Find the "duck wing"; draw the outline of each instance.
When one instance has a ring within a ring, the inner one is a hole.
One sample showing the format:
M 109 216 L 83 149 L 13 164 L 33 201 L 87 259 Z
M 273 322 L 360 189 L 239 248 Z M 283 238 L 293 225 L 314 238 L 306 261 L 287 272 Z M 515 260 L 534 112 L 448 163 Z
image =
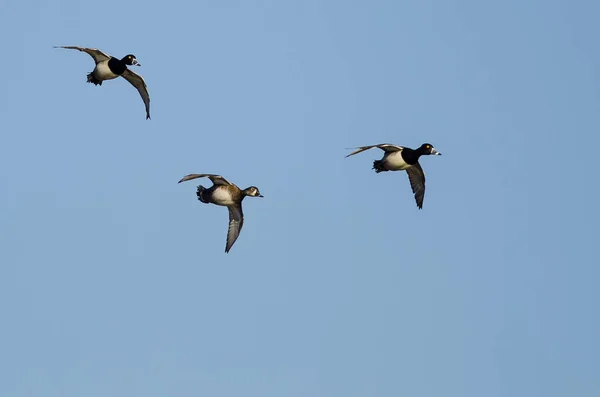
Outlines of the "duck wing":
M 388 153 L 400 151 L 404 149 L 404 147 L 396 145 L 390 144 L 376 144 L 378 145 L 373 145 L 358 147 L 355 151 L 351 153 L 344 157 L 348 157 L 376 147 Z
M 232 183 L 228 181 L 223 177 L 219 175 L 213 174 L 189 174 L 185 176 L 177 183 L 179 183 L 190 180 L 203 177 L 207 177 L 211 180 L 214 185 L 219 185 L 226 186 L 233 185 Z
M 227 254 L 237 239 L 240 233 L 243 226 L 244 218 L 241 203 L 240 204 L 233 206 L 228 207 L 229 211 L 229 224 L 225 251 Z
M 108 55 L 97 49 L 93 48 L 89 48 L 74 46 L 54 46 L 54 48 L 72 49 L 87 53 L 88 54 L 93 58 L 96 64 L 108 60 L 112 57 Z
M 422 168 L 418 162 L 410 167 L 406 169 L 409 179 L 410 183 L 418 208 L 422 209 L 425 191 L 425 174 Z
M 146 84 L 143 78 L 139 75 L 129 69 L 126 69 L 122 76 L 124 78 L 134 86 L 138 91 L 145 105 L 146 113 L 146 119 L 150 119 L 150 115 L 149 111 L 150 105 L 150 99 Z

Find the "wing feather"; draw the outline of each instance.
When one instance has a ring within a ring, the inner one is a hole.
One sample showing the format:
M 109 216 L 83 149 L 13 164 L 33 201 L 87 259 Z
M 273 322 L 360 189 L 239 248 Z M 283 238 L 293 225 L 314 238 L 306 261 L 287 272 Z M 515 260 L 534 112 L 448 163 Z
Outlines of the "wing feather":
M 185 176 L 177 183 L 179 183 L 184 182 L 190 180 L 203 177 L 207 177 L 212 181 L 214 185 L 222 185 L 224 186 L 233 185 L 223 177 L 219 175 L 213 174 L 189 174 Z
M 416 164 L 406 169 L 409 179 L 410 183 L 418 208 L 422 209 L 424 199 L 425 189 L 425 174 L 422 168 L 418 162 Z
M 87 53 L 88 54 L 93 58 L 96 64 L 103 61 L 109 60 L 112 57 L 108 55 L 97 49 L 93 48 L 89 48 L 74 46 L 54 46 L 54 48 L 72 49 Z
M 387 153 L 400 151 L 404 149 L 404 147 L 396 145 L 390 144 L 376 144 L 378 145 L 373 145 L 358 147 L 355 151 L 351 153 L 344 157 L 348 157 L 376 147 L 386 152 Z
M 138 91 L 145 105 L 146 113 L 146 119 L 150 119 L 150 99 L 146 84 L 143 78 L 139 75 L 129 69 L 126 69 L 122 76 L 124 78 L 134 86 Z
M 225 252 L 228 253 L 232 247 L 239 236 L 240 233 L 243 226 L 244 218 L 242 208 L 240 203 L 240 205 L 228 207 L 229 211 L 229 224 L 226 245 Z

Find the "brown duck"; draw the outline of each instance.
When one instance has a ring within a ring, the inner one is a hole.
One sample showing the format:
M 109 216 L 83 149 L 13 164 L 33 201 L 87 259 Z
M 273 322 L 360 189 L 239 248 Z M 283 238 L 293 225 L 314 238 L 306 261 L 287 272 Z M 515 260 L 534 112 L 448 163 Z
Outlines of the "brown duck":
M 228 253 L 240 234 L 243 225 L 244 219 L 242 208 L 242 201 L 246 196 L 255 197 L 263 197 L 256 186 L 252 186 L 242 190 L 237 186 L 219 175 L 211 174 L 189 174 L 181 179 L 178 183 L 198 178 L 205 177 L 209 178 L 213 184 L 210 188 L 206 188 L 200 185 L 197 188 L 197 196 L 200 201 L 204 203 L 211 203 L 222 206 L 228 207 L 229 213 L 229 225 L 225 252 Z

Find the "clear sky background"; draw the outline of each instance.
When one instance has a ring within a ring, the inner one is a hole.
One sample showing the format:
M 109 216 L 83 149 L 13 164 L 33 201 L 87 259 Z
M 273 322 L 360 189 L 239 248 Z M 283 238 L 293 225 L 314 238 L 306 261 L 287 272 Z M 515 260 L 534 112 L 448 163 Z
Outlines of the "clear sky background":
M 599 243 L 600 58 L 598 48 L 600 3 L 596 1 L 364 0 L 102 2 L 5 0 L 0 3 L 0 40 L 3 51 L 0 86 L 0 395 L 8 397 L 205 396 L 217 397 L 400 396 L 422 397 L 600 396 Z M 374 174 L 371 162 L 382 154 L 377 149 L 346 159 L 347 148 L 386 142 L 413 147 L 429 141 L 444 155 L 420 160 L 428 179 L 423 211 L 416 208 L 405 172 Z M 244 200 L 245 226 L 230 254 L 224 254 L 228 210 L 196 201 L 196 181 L 210 187 L 208 179 L 176 184 L 187 173 L 218 173 L 243 188 L 256 184 L 265 198 Z M 86 53 L 52 48 L 53 44 L 95 47 L 117 57 L 135 53 L 151 96 L 151 120 L 145 121 L 143 104 L 134 88 L 121 78 L 97 87 L 85 82 L 94 62 Z

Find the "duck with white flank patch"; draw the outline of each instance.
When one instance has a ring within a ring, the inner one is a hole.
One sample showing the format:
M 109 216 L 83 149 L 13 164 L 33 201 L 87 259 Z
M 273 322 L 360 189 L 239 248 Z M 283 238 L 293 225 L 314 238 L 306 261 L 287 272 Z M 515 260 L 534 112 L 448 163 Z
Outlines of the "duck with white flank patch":
M 96 85 L 101 85 L 104 80 L 114 79 L 120 76 L 124 78 L 134 86 L 138 91 L 145 105 L 146 111 L 146 119 L 150 119 L 150 115 L 149 111 L 150 105 L 150 99 L 145 82 L 141 76 L 126 68 L 129 65 L 141 66 L 134 55 L 130 54 L 120 59 L 108 55 L 97 49 L 72 46 L 55 46 L 54 48 L 74 49 L 89 54 L 94 60 L 96 64 L 94 70 L 87 75 L 87 82 Z
M 431 144 L 425 143 L 417 149 L 413 149 L 391 144 L 382 144 L 359 147 L 359 148 L 345 157 L 348 157 L 376 147 L 386 152 L 381 160 L 375 160 L 373 164 L 373 169 L 378 173 L 386 171 L 395 171 L 404 170 L 407 172 L 411 186 L 418 208 L 422 209 L 425 191 L 425 174 L 418 161 L 420 156 L 425 155 L 442 155 Z
M 225 252 L 228 253 L 240 234 L 243 225 L 244 219 L 242 208 L 242 201 L 246 196 L 255 197 L 263 197 L 256 186 L 252 186 L 243 190 L 219 175 L 211 174 L 189 174 L 181 179 L 178 183 L 202 177 L 208 177 L 214 185 L 207 189 L 201 185 L 197 186 L 197 193 L 198 200 L 204 203 L 211 203 L 222 206 L 228 207 L 229 213 L 229 224 Z

